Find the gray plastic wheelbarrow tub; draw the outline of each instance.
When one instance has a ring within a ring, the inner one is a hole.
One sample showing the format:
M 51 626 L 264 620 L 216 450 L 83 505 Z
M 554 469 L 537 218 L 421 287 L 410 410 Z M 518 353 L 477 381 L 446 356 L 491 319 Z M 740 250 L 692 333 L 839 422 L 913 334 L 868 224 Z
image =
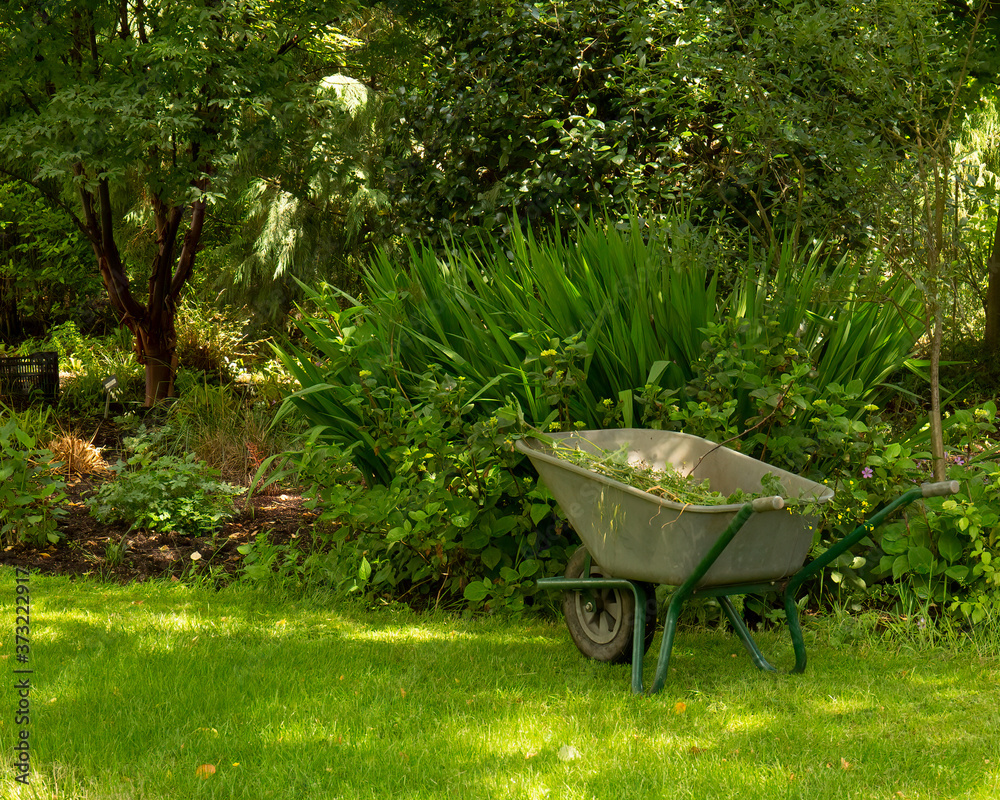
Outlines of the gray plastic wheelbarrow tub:
M 539 439 L 520 439 L 515 446 L 527 455 L 594 559 L 609 574 L 630 580 L 672 585 L 684 584 L 743 505 L 684 505 L 661 498 L 570 463 Z M 577 447 L 590 452 L 615 451 L 627 444 L 629 463 L 642 462 L 661 469 L 667 464 L 699 481 L 707 479 L 712 490 L 728 495 L 737 490 L 760 494 L 762 477 L 770 473 L 780 478 L 786 498 L 814 504 L 830 502 L 834 490 L 693 435 L 643 429 L 614 429 L 549 434 L 559 446 Z M 787 508 L 752 515 L 697 585 L 703 587 L 777 581 L 800 570 L 812 544 L 816 519 Z

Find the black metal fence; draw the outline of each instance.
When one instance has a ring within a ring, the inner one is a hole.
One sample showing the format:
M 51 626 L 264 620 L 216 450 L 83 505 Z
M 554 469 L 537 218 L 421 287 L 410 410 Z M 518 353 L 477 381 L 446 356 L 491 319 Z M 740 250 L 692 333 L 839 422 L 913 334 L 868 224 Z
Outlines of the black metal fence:
M 39 352 L 28 356 L 0 358 L 0 401 L 42 401 L 52 404 L 57 403 L 59 392 L 58 352 Z

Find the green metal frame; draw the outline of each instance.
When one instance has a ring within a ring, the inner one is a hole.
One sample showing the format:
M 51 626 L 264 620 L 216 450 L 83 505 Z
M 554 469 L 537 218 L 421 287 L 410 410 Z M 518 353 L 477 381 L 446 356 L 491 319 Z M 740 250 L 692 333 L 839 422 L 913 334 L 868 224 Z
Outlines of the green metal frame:
M 727 618 L 758 669 L 771 672 L 779 671 L 762 654 L 745 623 L 737 612 L 730 598 L 734 596 L 782 591 L 787 622 L 795 656 L 795 663 L 790 673 L 803 673 L 807 660 L 795 595 L 802 584 L 868 535 L 896 510 L 920 498 L 954 493 L 958 491 L 957 481 L 928 485 L 908 491 L 876 513 L 837 543 L 783 582 L 771 582 L 697 588 L 698 584 L 754 512 L 755 504 L 747 503 L 739 511 L 686 581 L 671 594 L 667 610 L 656 670 L 650 694 L 658 693 L 665 684 L 677 623 L 684 604 L 693 596 L 717 596 Z M 635 625 L 633 633 L 632 690 L 637 694 L 643 694 L 643 665 L 646 618 L 646 596 L 643 587 L 634 581 L 618 578 L 589 578 L 590 560 L 588 555 L 581 578 L 548 578 L 539 580 L 538 585 L 544 588 L 577 591 L 611 588 L 632 591 L 635 598 Z M 756 510 L 766 510 L 759 504 Z

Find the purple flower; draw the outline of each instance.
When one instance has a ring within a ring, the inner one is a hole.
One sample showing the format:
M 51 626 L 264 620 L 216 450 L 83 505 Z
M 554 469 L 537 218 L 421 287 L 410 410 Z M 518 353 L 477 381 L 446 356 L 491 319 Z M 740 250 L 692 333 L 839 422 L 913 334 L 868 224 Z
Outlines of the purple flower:
M 955 464 L 960 466 L 964 466 L 965 465 L 965 461 L 963 457 L 960 456 L 956 456 L 954 462 Z
M 866 479 L 873 478 L 873 470 L 869 467 L 864 467 L 861 472 L 861 476 Z

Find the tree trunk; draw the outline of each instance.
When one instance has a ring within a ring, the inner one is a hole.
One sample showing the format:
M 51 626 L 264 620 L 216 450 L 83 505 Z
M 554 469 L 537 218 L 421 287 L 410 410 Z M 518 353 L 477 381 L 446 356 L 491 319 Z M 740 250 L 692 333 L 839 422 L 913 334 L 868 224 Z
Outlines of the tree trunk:
M 987 263 L 988 282 L 985 303 L 985 326 L 984 341 L 985 355 L 987 359 L 994 360 L 1000 355 L 1000 209 L 998 211 L 993 244 Z
M 144 405 L 149 408 L 174 394 L 174 379 L 177 367 L 175 317 L 180 294 L 193 268 L 206 213 L 205 201 L 195 201 L 190 206 L 190 218 L 179 255 L 175 255 L 177 237 L 184 215 L 184 207 L 164 205 L 154 194 L 152 200 L 156 221 L 157 251 L 152 264 L 146 306 L 140 304 L 133 296 L 128 276 L 115 241 L 112 226 L 110 193 L 106 184 L 101 182 L 95 194 L 81 188 L 86 231 L 93 247 L 108 296 L 119 317 L 120 323 L 129 328 L 135 337 L 136 359 L 144 366 L 146 383 Z M 204 190 L 207 180 L 199 187 Z
M 140 328 L 136 334 L 136 348 L 141 350 L 140 360 L 145 370 L 145 394 L 144 405 L 149 408 L 167 398 L 174 396 L 174 381 L 177 366 L 176 345 L 176 336 L 174 332 L 174 316 L 171 308 L 161 318 L 164 324 L 163 330 Z
M 931 440 L 932 466 L 934 480 L 940 482 L 946 480 L 946 461 L 944 453 L 944 444 L 940 388 L 940 361 L 942 345 L 944 320 L 939 299 L 935 297 L 930 346 L 930 375 L 931 411 L 929 417 Z

